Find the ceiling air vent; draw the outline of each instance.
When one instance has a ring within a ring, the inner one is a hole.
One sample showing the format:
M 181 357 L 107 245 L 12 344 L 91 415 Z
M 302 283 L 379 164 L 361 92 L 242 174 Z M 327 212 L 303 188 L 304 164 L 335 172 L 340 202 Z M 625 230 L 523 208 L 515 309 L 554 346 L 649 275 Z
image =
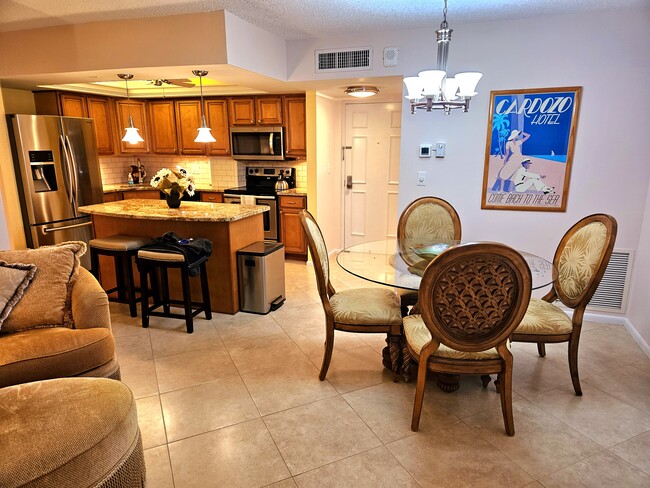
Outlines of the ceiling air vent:
M 622 313 L 625 312 L 633 257 L 633 250 L 614 249 L 605 272 L 602 279 L 587 308 L 589 310 L 596 310 Z
M 315 50 L 316 60 L 316 72 L 356 71 L 359 70 L 368 70 L 372 69 L 372 48 L 359 48 L 355 49 Z

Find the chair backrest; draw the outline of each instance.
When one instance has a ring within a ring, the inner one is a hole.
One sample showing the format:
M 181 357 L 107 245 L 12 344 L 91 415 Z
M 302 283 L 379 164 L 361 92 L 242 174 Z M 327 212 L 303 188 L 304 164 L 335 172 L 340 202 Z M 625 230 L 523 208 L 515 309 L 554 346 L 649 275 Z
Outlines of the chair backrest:
M 436 197 L 427 196 L 417 199 L 409 204 L 399 217 L 397 235 L 400 254 L 408 265 L 416 264 L 420 259 L 412 253 L 408 248 L 414 244 L 431 244 L 439 242 L 461 241 L 461 224 L 458 214 L 451 204 L 444 200 Z
M 617 223 L 614 217 L 604 214 L 593 214 L 582 219 L 572 226 L 563 237 L 555 253 L 554 264 L 557 270 L 557 278 L 554 284 L 555 291 L 564 305 L 571 308 L 575 308 L 582 304 L 586 306 L 596 290 L 602 278 L 612 253 L 617 233 Z
M 487 350 L 506 340 L 519 324 L 524 316 L 530 300 L 532 284 L 530 270 L 524 258 L 515 250 L 505 245 L 496 243 L 471 243 L 448 249 L 431 262 L 424 272 L 419 293 L 419 304 L 423 320 L 435 340 L 459 351 L 475 352 Z
M 331 289 L 330 280 L 330 272 L 329 259 L 326 245 L 320 229 L 312 214 L 305 210 L 301 210 L 300 215 L 300 219 L 307 238 L 308 246 L 312 256 L 320 296 L 324 301 L 331 295 L 327 292 Z

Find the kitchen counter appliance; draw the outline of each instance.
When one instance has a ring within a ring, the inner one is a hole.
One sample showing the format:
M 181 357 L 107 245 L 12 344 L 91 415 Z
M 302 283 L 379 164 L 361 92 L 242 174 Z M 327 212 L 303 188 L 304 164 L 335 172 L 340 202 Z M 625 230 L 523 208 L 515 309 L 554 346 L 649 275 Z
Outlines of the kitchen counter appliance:
M 93 118 L 84 118 L 17 114 L 8 116 L 8 125 L 27 243 L 32 248 L 73 240 L 88 242 L 93 236 L 92 224 L 89 216 L 78 211 L 79 207 L 103 202 L 103 191 L 96 144 Z M 82 264 L 88 268 L 90 264 L 88 254 L 82 256 Z
M 224 193 L 224 203 L 264 205 L 269 206 L 269 211 L 264 213 L 264 239 L 268 241 L 279 241 L 279 220 L 277 200 L 276 184 L 280 176 L 287 184 L 288 189 L 295 188 L 295 168 L 285 167 L 268 167 L 248 166 L 246 170 L 246 187 L 226 189 Z
M 233 159 L 238 160 L 249 160 L 253 161 L 268 160 L 284 160 L 284 134 L 282 126 L 235 126 L 230 128 L 231 144 L 231 151 Z

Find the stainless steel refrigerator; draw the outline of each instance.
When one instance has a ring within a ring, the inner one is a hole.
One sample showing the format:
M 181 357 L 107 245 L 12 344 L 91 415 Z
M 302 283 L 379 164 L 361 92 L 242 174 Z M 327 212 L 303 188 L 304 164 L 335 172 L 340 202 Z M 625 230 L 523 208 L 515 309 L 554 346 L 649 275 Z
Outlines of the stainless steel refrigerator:
M 23 219 L 28 246 L 35 248 L 44 245 L 49 245 L 71 240 L 88 241 L 94 237 L 90 217 L 77 211 L 80 206 L 103 202 L 103 192 L 95 136 L 93 119 L 84 118 L 32 115 L 8 115 L 9 130 L 21 202 Z M 87 254 L 81 259 L 84 266 L 89 268 L 89 258 Z

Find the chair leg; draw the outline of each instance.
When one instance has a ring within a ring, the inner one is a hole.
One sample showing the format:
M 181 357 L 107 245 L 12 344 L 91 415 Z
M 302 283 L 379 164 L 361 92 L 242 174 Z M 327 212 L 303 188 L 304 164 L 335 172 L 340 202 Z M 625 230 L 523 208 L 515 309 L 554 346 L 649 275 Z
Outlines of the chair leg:
M 328 326 L 326 332 L 325 348 L 323 360 L 319 377 L 321 381 L 325 380 L 330 363 L 331 360 L 334 342 L 334 328 Z
M 481 375 L 481 380 L 483 387 L 483 388 L 487 388 L 491 380 L 491 376 L 489 375 Z
M 137 317 L 137 311 L 134 280 L 133 276 L 132 257 L 131 255 L 127 253 L 124 258 L 125 278 L 126 282 L 125 285 L 127 290 L 129 306 L 130 314 L 131 317 Z
M 164 313 L 169 314 L 170 312 L 169 282 L 168 279 L 168 271 L 166 267 L 161 267 L 160 271 L 161 281 L 161 285 L 160 283 L 161 288 L 163 309 Z
M 499 383 L 499 388 L 504 424 L 507 435 L 511 436 L 515 435 L 512 401 L 512 355 L 508 359 L 504 359 L 504 370 L 498 375 Z
M 139 270 L 140 279 L 141 299 L 141 320 L 143 328 L 149 328 L 149 316 L 148 312 L 149 302 L 149 297 L 148 274 L 147 267 L 140 262 L 138 266 Z
M 413 410 L 411 428 L 412 431 L 417 432 L 419 428 L 419 423 L 420 419 L 426 381 L 427 368 L 428 358 L 421 354 L 419 360 L 417 378 L 416 387 L 416 391 Z
M 192 307 L 191 292 L 189 280 L 189 273 L 188 268 L 185 266 L 181 268 L 182 287 L 184 303 L 186 327 L 187 333 L 193 333 L 193 326 Z
M 538 342 L 537 345 L 538 353 L 540 357 L 544 357 L 546 356 L 545 343 L 541 342 Z
M 575 393 L 578 396 L 582 396 L 582 392 L 580 383 L 579 379 L 578 368 L 578 355 L 579 335 L 573 334 L 568 344 L 568 349 L 569 367 L 572 381 Z
M 114 258 L 114 263 L 116 274 L 117 298 L 119 302 L 125 302 L 125 286 L 124 267 L 124 263 L 121 256 L 115 255 Z
M 200 266 L 200 277 L 201 281 L 202 297 L 204 312 L 206 320 L 212 319 L 211 305 L 209 291 L 207 273 L 207 269 L 204 261 Z
M 100 281 L 99 263 L 99 255 L 95 249 L 90 247 L 91 272 L 95 278 L 99 281 Z

